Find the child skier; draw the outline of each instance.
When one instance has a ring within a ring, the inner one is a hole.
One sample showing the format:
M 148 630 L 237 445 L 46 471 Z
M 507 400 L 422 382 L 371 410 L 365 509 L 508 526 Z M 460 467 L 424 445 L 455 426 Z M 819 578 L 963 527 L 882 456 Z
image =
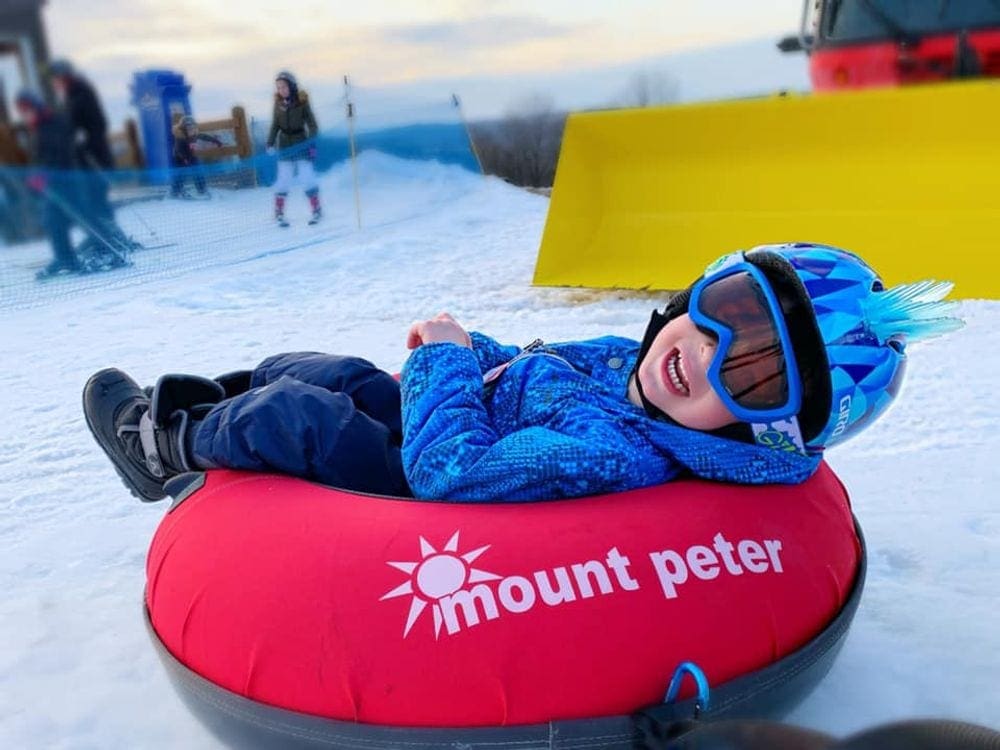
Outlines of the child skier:
M 174 166 L 179 169 L 174 174 L 171 191 L 171 196 L 177 198 L 187 197 L 183 189 L 184 182 L 188 172 L 192 172 L 196 189 L 199 195 L 206 196 L 206 186 L 204 176 L 200 169 L 191 169 L 198 167 L 201 163 L 195 152 L 195 143 L 200 142 L 212 143 L 216 148 L 224 146 L 222 140 L 213 135 L 200 133 L 197 123 L 192 116 L 183 116 L 172 129 L 174 139 L 173 154 Z
M 275 85 L 276 89 L 272 123 L 267 142 L 269 154 L 277 149 L 278 156 L 277 177 L 274 185 L 275 197 L 275 217 L 280 227 L 288 227 L 284 212 L 286 198 L 292 183 L 297 180 L 304 185 L 311 209 L 310 225 L 317 224 L 322 215 L 318 186 L 313 165 L 316 154 L 315 140 L 318 134 L 318 127 L 305 90 L 299 89 L 295 76 L 287 71 L 281 71 L 276 77 Z
M 926 282 L 885 289 L 874 271 L 857 256 L 829 246 L 785 243 L 727 255 L 653 317 L 641 342 L 615 337 L 548 345 L 537 341 L 523 349 L 501 345 L 485 335 L 467 332 L 447 314 L 412 325 L 406 345 L 414 350 L 402 371 L 401 390 L 393 378 L 362 359 L 311 353 L 281 354 L 252 370 L 217 379 L 168 374 L 147 393 L 119 370 L 104 370 L 92 376 L 83 393 L 88 425 L 132 492 L 146 501 L 164 497 L 163 483 L 181 472 L 219 467 L 284 472 L 327 484 L 367 492 L 444 500 L 509 501 L 597 494 L 662 483 L 684 475 L 737 483 L 797 483 L 814 472 L 824 449 L 849 438 L 874 421 L 894 399 L 903 378 L 906 342 L 957 329 L 962 321 L 948 316 L 950 284 Z
M 83 201 L 78 184 L 72 171 L 76 166 L 72 131 L 66 118 L 49 107 L 38 93 L 22 89 L 15 98 L 15 106 L 30 135 L 29 147 L 32 163 L 38 168 L 31 171 L 26 180 L 28 187 L 43 199 L 43 225 L 49 238 L 53 257 L 51 262 L 35 276 L 41 280 L 64 273 L 77 273 L 83 271 L 83 266 L 75 252 L 70 237 L 70 229 L 82 210 Z

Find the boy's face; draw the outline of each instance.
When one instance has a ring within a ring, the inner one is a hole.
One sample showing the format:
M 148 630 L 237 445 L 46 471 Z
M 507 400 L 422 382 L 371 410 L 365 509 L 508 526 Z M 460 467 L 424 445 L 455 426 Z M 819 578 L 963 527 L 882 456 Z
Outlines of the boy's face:
M 717 350 L 717 340 L 698 329 L 688 315 L 684 314 L 672 320 L 660 331 L 636 373 L 643 392 L 649 401 L 678 423 L 689 428 L 703 431 L 716 429 L 738 421 L 723 403 L 707 377 L 707 370 Z
M 34 127 L 38 121 L 38 113 L 35 108 L 26 104 L 18 103 L 16 109 L 21 120 L 28 127 Z

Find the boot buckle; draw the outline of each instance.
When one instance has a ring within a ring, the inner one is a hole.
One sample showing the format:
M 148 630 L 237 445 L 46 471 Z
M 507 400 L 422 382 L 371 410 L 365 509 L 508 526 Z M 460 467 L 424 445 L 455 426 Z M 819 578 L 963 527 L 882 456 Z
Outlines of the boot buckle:
M 158 479 L 164 477 L 164 472 L 161 459 L 157 450 L 156 443 L 155 429 L 150 414 L 150 410 L 147 410 L 140 419 L 139 426 L 139 434 L 141 446 L 143 450 L 146 465 L 152 475 Z

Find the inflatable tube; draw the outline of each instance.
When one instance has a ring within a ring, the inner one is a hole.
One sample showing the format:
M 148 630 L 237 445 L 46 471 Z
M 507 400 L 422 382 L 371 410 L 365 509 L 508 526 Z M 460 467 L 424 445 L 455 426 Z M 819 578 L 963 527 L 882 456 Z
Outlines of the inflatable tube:
M 802 698 L 828 668 L 854 613 L 863 580 L 863 549 L 843 487 L 825 464 L 812 479 L 799 486 L 742 487 L 691 480 L 601 497 L 522 504 L 448 504 L 370 497 L 280 476 L 221 471 L 179 477 L 171 488 L 177 499 L 152 540 L 147 565 L 146 605 L 151 633 L 183 697 L 215 731 L 242 746 L 291 746 L 398 747 L 403 726 L 428 746 L 461 742 L 471 747 L 518 741 L 520 747 L 553 747 L 553 726 L 584 747 L 627 745 L 637 730 L 630 713 L 659 702 L 679 661 L 693 661 L 703 669 L 714 689 L 709 713 L 721 715 L 774 715 Z M 691 712 L 690 701 L 665 708 Z

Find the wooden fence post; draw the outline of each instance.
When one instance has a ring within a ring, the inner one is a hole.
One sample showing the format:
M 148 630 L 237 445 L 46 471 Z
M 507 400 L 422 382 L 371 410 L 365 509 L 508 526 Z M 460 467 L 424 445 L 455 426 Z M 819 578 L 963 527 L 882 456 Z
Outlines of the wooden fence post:
M 237 148 L 238 157 L 242 160 L 249 160 L 253 155 L 253 146 L 251 137 L 247 122 L 246 113 L 244 107 L 236 105 L 232 109 L 232 120 L 235 143 Z M 257 183 L 257 171 L 255 166 L 251 171 L 252 175 L 252 182 L 248 187 L 256 187 Z
M 13 129 L 6 125 L 0 125 L 0 164 L 23 165 L 27 163 L 27 156 L 21 148 L 18 142 Z
M 239 158 L 244 159 L 249 158 L 252 154 L 252 145 L 246 118 L 245 109 L 241 106 L 234 106 L 232 109 L 232 116 L 235 141 L 238 151 Z
M 134 118 L 127 118 L 124 125 L 124 129 L 127 146 L 127 150 L 132 167 L 136 169 L 140 169 L 144 168 L 145 161 L 140 142 L 137 124 Z

